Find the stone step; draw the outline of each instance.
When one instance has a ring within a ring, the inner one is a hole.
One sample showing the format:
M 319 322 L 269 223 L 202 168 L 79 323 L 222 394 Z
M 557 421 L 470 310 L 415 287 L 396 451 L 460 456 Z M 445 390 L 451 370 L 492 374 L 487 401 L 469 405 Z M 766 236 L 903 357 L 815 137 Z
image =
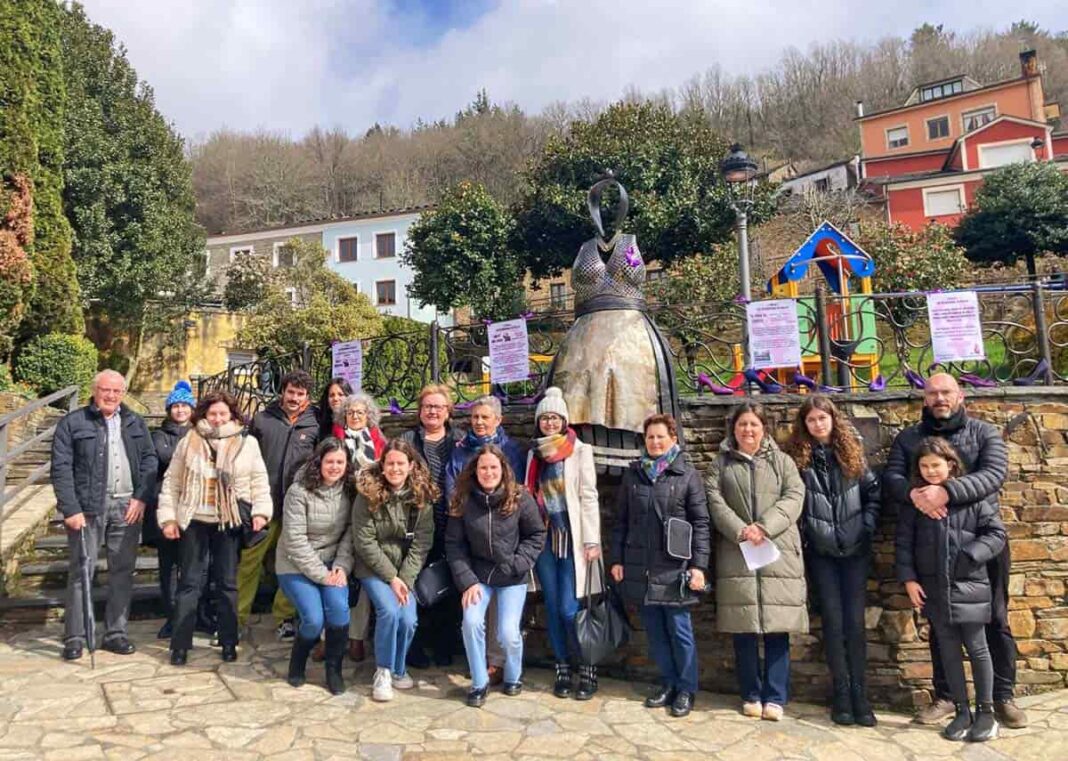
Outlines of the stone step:
M 24 563 L 20 565 L 20 574 L 24 577 L 55 575 L 66 575 L 68 568 L 68 560 L 64 559 Z M 138 556 L 136 560 L 135 566 L 136 572 L 158 571 L 158 557 L 154 554 Z M 106 573 L 107 569 L 107 557 L 100 556 L 96 564 L 97 574 Z

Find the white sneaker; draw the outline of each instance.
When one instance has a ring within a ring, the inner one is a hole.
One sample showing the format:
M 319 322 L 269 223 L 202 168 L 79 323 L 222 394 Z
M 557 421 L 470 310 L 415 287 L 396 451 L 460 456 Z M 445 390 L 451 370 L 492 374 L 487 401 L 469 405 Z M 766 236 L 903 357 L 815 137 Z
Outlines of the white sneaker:
M 386 702 L 393 699 L 393 685 L 390 671 L 388 668 L 378 667 L 374 674 L 372 692 L 372 699 L 381 702 Z
M 392 686 L 397 689 L 404 690 L 415 688 L 415 681 L 407 672 L 401 675 L 393 674 L 391 676 Z

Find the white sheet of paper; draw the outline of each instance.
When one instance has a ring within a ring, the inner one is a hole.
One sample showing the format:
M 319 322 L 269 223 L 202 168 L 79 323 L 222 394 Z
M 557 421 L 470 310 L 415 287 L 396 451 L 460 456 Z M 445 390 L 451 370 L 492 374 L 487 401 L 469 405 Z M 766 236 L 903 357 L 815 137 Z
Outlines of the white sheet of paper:
M 740 543 L 740 548 L 749 570 L 754 571 L 771 564 L 778 560 L 780 556 L 780 552 L 774 542 L 766 538 L 761 544 L 757 545 L 747 540 Z

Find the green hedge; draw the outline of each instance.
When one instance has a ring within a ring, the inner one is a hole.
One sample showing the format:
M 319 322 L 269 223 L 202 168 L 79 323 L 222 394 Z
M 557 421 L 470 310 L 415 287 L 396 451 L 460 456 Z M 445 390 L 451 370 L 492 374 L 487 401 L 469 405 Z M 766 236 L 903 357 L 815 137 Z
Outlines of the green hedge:
M 76 383 L 80 387 L 82 399 L 88 396 L 91 383 L 98 366 L 98 352 L 94 344 L 86 337 L 57 333 L 51 333 L 33 338 L 17 355 L 14 372 L 16 380 L 32 385 L 42 397 Z

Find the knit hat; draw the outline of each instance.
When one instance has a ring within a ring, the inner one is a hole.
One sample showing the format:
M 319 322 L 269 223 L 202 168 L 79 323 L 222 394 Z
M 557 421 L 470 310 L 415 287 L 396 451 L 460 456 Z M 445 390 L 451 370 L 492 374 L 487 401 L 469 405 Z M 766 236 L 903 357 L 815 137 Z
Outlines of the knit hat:
M 175 404 L 185 404 L 191 407 L 195 407 L 196 401 L 190 383 L 185 380 L 179 380 L 174 387 L 166 399 L 165 405 L 165 409 L 169 411 L 170 407 Z
M 569 421 L 569 415 L 567 406 L 560 388 L 556 387 L 549 387 L 545 392 L 543 399 L 538 403 L 535 413 L 535 422 L 540 419 L 542 415 L 552 413 L 558 415 L 564 419 L 565 427 Z

